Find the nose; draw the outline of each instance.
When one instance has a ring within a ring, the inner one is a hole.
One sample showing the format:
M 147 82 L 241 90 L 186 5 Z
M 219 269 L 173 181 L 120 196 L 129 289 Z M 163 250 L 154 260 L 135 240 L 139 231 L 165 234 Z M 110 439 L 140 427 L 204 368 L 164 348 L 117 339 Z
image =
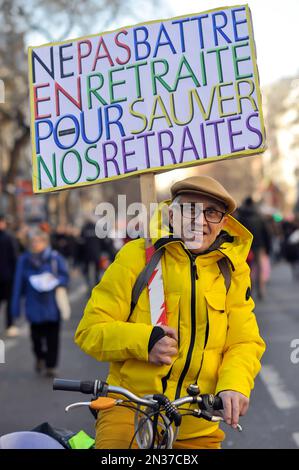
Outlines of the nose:
M 207 223 L 206 219 L 202 213 L 202 220 L 203 218 L 202 223 L 203 227 L 206 227 L 207 229 L 208 225 L 208 221 Z

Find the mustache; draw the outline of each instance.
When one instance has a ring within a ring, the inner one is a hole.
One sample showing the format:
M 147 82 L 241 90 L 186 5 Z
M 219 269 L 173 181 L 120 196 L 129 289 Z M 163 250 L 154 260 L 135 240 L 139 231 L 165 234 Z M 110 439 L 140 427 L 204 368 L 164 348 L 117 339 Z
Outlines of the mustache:
M 188 224 L 184 225 L 183 229 L 189 232 L 207 234 L 205 235 L 210 234 L 210 230 L 209 232 L 208 228 L 205 228 L 201 225 L 199 225 L 195 223 L 190 223 L 192 224 Z

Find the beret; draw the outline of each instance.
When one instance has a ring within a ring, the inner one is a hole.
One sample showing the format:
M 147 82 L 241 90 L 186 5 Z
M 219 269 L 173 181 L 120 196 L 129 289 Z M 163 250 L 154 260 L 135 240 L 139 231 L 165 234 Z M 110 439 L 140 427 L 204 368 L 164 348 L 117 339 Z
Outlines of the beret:
M 232 213 L 236 209 L 237 205 L 235 201 L 231 195 L 227 191 L 218 181 L 211 177 L 207 176 L 192 176 L 174 183 L 171 188 L 171 193 L 172 199 L 181 194 L 186 193 L 195 193 L 210 197 L 224 203 L 227 209 L 226 213 Z

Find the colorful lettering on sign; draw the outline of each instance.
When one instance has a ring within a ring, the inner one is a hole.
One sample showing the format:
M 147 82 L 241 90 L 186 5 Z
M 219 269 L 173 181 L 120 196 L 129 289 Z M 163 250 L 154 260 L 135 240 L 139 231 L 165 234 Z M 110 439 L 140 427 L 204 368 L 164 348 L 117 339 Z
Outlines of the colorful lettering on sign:
M 117 31 L 29 49 L 33 160 L 33 176 L 35 192 L 39 192 L 93 183 L 144 172 L 197 164 L 205 161 L 253 154 L 264 150 L 264 131 L 259 87 L 249 7 L 245 6 L 229 7 L 209 12 L 124 28 Z

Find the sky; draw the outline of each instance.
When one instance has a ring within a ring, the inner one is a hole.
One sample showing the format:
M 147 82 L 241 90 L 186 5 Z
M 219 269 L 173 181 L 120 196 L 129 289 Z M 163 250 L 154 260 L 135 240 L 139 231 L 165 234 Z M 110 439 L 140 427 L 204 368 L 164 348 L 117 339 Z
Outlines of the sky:
M 249 0 L 244 2 L 236 0 L 163 0 L 167 4 L 172 16 L 176 16 L 199 12 L 219 7 L 238 5 L 248 3 L 251 10 L 257 53 L 257 60 L 260 76 L 261 85 L 264 86 L 274 82 L 284 77 L 293 76 L 299 73 L 299 56 L 298 52 L 299 40 L 298 28 L 299 12 L 299 0 Z

